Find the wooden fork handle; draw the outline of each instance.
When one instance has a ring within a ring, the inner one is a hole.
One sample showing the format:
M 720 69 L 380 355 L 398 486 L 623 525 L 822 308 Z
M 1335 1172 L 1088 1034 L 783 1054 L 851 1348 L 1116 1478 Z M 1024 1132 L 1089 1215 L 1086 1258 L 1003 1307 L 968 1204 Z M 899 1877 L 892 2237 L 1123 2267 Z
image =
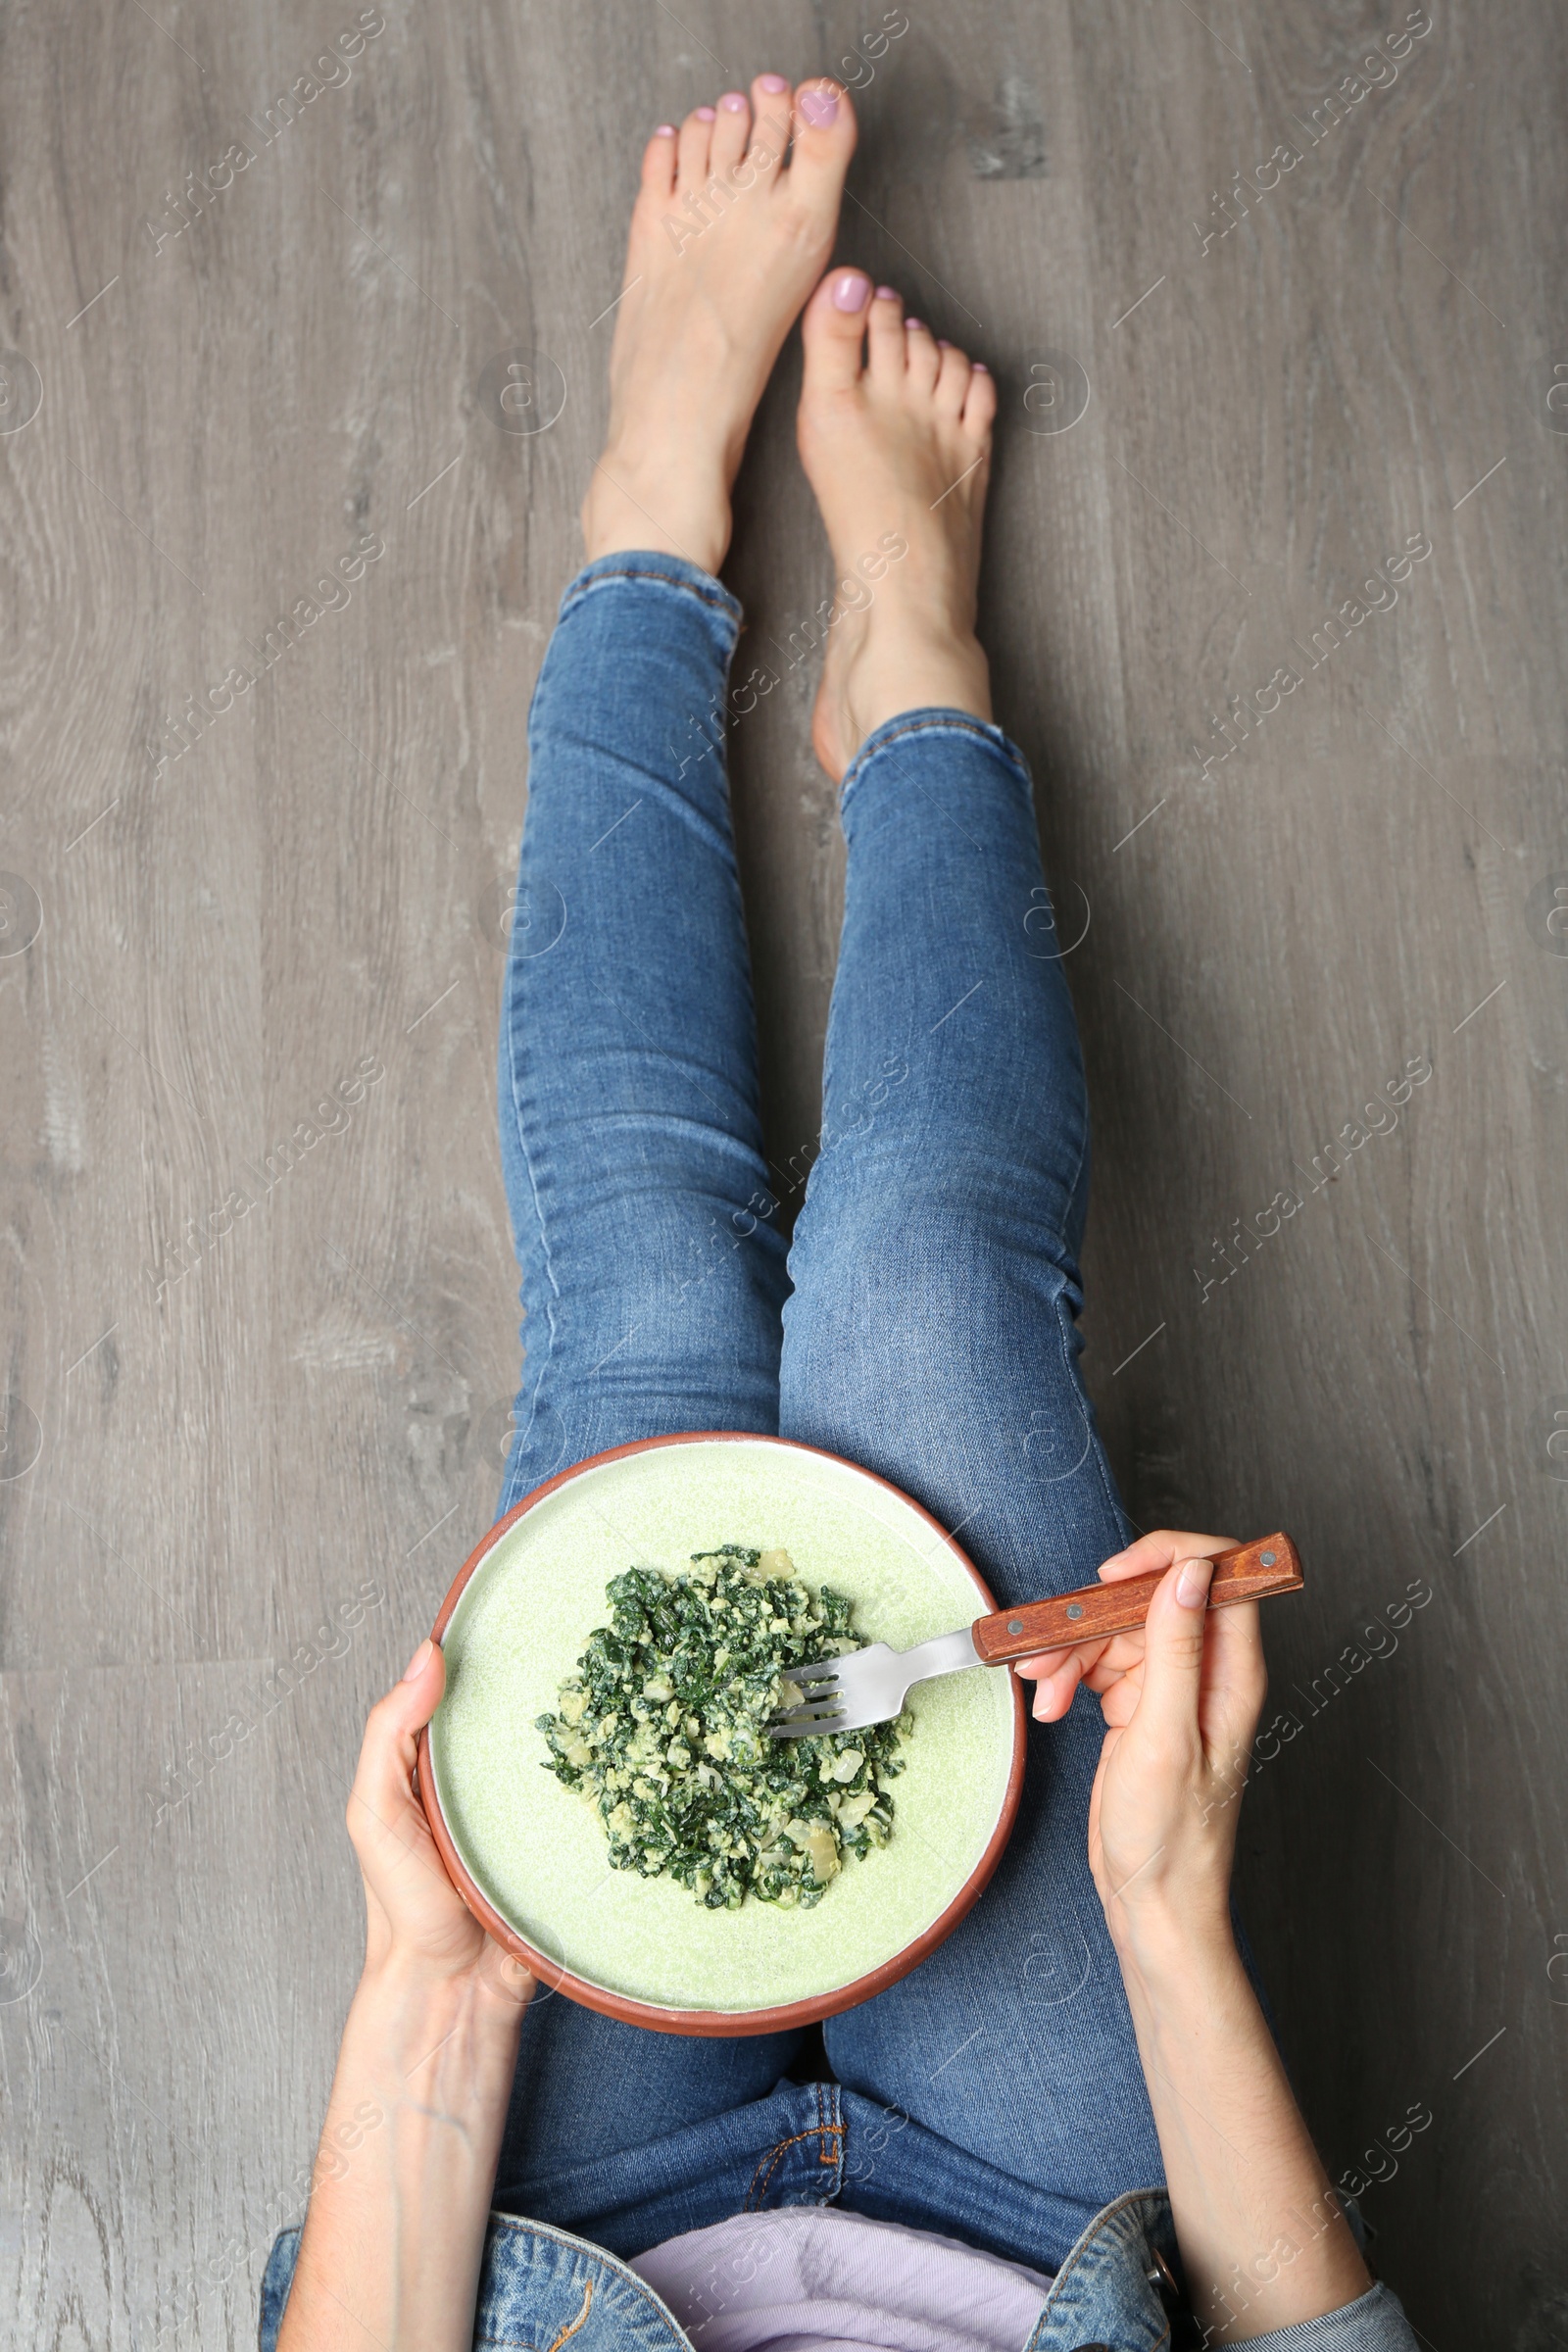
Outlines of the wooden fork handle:
M 1163 1572 L 1153 1572 L 1120 1581 L 1102 1582 L 977 1619 L 971 1627 L 976 1649 L 983 1663 L 995 1664 L 1132 1630 L 1143 1624 Z M 1208 1605 L 1212 1608 L 1301 1590 L 1303 1579 L 1298 1553 L 1288 1535 L 1278 1533 L 1215 1556 Z

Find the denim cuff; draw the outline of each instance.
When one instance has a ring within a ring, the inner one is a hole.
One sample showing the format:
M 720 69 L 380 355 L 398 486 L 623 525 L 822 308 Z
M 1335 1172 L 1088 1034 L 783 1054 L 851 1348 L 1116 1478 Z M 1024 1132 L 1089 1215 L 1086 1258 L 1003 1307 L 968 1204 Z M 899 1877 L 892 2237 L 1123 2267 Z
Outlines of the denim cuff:
M 705 605 L 717 626 L 728 658 L 738 639 L 744 612 L 738 600 L 713 576 L 686 559 L 656 551 L 618 551 L 590 561 L 569 584 L 561 601 L 559 616 L 563 621 L 574 607 L 594 592 L 628 583 L 652 593 L 672 591 Z
M 1377 2282 L 1368 2292 L 1335 2312 L 1250 2339 L 1250 2352 L 1418 2352 L 1418 2341 L 1398 2300 L 1386 2285 Z
M 871 762 L 900 744 L 908 745 L 913 739 L 934 737 L 957 738 L 982 749 L 999 760 L 1022 786 L 1027 796 L 1032 796 L 1032 783 L 1027 765 L 1017 746 L 999 726 L 954 708 L 930 707 L 907 710 L 883 723 L 868 736 L 847 769 L 840 790 L 840 813 Z

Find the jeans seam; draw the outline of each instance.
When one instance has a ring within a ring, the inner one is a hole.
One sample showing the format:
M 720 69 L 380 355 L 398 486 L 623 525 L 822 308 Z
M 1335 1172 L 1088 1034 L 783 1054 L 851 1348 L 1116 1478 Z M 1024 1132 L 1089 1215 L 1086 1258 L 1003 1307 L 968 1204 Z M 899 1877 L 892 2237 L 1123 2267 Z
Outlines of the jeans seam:
M 824 2142 L 821 2160 L 824 2164 L 831 2164 L 834 2169 L 834 2180 L 829 2193 L 822 2203 L 835 2202 L 841 2194 L 843 2183 L 843 2166 L 845 2135 L 839 2087 L 834 2084 L 826 2087 L 825 2104 L 832 2110 L 836 2125 L 824 2129 Z M 833 2144 L 830 2150 L 827 2143 L 830 2131 L 833 2135 Z
M 1113 1519 L 1125 1534 L 1127 1515 L 1106 1462 L 1103 1446 L 1100 1440 L 1092 1405 L 1068 1343 L 1066 1331 L 1058 1311 L 1056 1320 L 1064 1366 L 1069 1377 L 1083 1400 L 1098 1479 Z M 1080 1146 L 1071 1182 L 1067 1188 L 1068 1219 L 1090 1148 L 1087 1112 L 1081 1125 Z
M 591 2276 L 587 2281 L 583 2303 L 578 2315 L 560 2331 L 549 2348 L 549 2352 L 559 2352 L 571 2336 L 577 2332 L 588 2319 L 594 2295 L 594 2281 Z
M 1075 2243 L 1053 2278 L 1050 2295 L 1023 2352 L 1037 2352 L 1044 2330 L 1060 2314 L 1062 2286 L 1092 2254 L 1103 2254 L 1102 2238 L 1107 2229 L 1116 2230 L 1119 2241 L 1126 2233 L 1118 2227 L 1130 2210 L 1155 2198 L 1168 2198 L 1167 2190 L 1145 2188 L 1124 2191 L 1101 2212 Z M 1171 2324 L 1167 2318 L 1165 2328 L 1151 2352 L 1156 2352 L 1171 2339 Z M 1144 2219 L 1140 2213 L 1137 2224 L 1142 2228 Z
M 820 2123 L 820 2101 L 818 2101 L 819 2126 L 796 2133 L 778 2142 L 760 2158 L 746 2196 L 744 2211 L 760 2210 L 760 2201 L 771 2185 L 773 2176 L 789 2148 L 806 2140 L 821 2136 L 825 2142 L 830 2137 L 842 2137 L 843 2126 Z M 836 2161 L 835 2156 L 824 2154 L 820 2160 L 826 2164 Z
M 544 1358 L 533 1381 L 529 1427 L 537 1418 L 542 1385 L 553 1359 L 556 1331 L 556 1311 L 561 1295 L 554 1268 L 538 1176 L 526 1138 L 520 1097 L 518 1058 L 518 1023 L 514 1017 L 509 984 L 506 1006 L 508 1070 L 515 1138 L 526 1175 L 537 1228 L 540 1256 L 549 1295 L 545 1302 L 545 1336 Z M 535 1351 L 524 1343 L 519 1393 L 525 1386 L 529 1361 Z
M 908 737 L 929 733 L 949 733 L 972 737 L 998 756 L 1017 779 L 1029 789 L 1028 773 L 1003 734 L 993 725 L 956 711 L 917 716 L 904 725 L 889 725 L 867 751 L 863 746 L 851 764 L 839 789 L 841 814 L 864 772 L 882 751 Z
M 740 617 L 728 593 L 716 580 L 712 589 L 704 588 L 698 583 L 659 569 L 626 567 L 603 571 L 573 584 L 563 601 L 560 617 L 563 621 L 574 608 L 600 586 L 612 582 L 647 582 L 674 589 L 688 596 L 724 621 L 731 636 L 731 653 L 739 636 Z
M 825 2086 L 819 2082 L 813 2085 L 821 2144 L 818 2154 L 818 2162 L 826 2167 L 837 2164 L 841 2143 L 834 2138 L 839 2127 L 828 2124 L 825 2118 L 826 2100 L 824 2096 Z
M 1089 1443 L 1088 1449 L 1094 1458 L 1095 1471 L 1113 1519 L 1125 1534 L 1127 1514 L 1109 1471 L 1102 1441 L 1100 1436 L 1093 1405 L 1073 1355 L 1058 1298 L 1055 1318 L 1064 1370 L 1068 1380 L 1081 1401 Z

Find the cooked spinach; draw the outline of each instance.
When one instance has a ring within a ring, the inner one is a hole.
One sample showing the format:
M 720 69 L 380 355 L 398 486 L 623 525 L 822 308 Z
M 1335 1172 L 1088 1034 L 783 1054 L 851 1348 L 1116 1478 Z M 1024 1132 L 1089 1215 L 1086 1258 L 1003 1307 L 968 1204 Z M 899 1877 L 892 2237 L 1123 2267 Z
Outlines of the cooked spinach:
M 693 1556 L 688 1573 L 634 1567 L 608 1583 L 612 1622 L 592 1632 L 575 1673 L 562 1685 L 557 1712 L 536 1718 L 551 1752 L 543 1767 L 594 1803 L 607 1833 L 612 1866 L 680 1882 L 707 1907 L 737 1909 L 749 1894 L 785 1906 L 814 1906 L 849 1853 L 861 1858 L 890 1838 L 894 1809 L 887 1786 L 903 1768 L 896 1751 L 910 1715 L 867 1729 L 774 1741 L 764 1728 L 772 1713 L 801 1699 L 788 1669 L 861 1646 L 851 1627 L 852 1602 L 825 1585 L 808 1592 L 785 1552 L 729 1544 Z

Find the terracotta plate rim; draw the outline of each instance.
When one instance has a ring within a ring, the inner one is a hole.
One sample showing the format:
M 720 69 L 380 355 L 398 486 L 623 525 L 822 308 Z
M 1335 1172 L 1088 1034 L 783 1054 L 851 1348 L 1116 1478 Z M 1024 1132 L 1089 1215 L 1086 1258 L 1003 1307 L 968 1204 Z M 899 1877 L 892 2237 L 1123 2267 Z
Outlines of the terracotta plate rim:
M 999 1863 L 1018 1812 L 1025 1764 L 1027 1720 L 1022 1685 L 1012 1676 L 1013 1748 L 1007 1783 L 993 1834 L 966 1881 L 936 1920 L 898 1953 L 842 1987 L 796 2001 L 749 2010 L 681 2009 L 637 1999 L 579 1977 L 530 1944 L 487 1900 L 459 1855 L 439 1803 L 426 1728 L 417 1735 L 416 1787 L 424 1814 L 445 1868 L 463 1902 L 495 1941 L 525 1966 L 540 1985 L 612 2019 L 667 2033 L 714 2037 L 737 2037 L 799 2029 L 858 2006 L 910 1973 L 944 1941 L 976 1902 Z M 985 1615 L 998 1606 L 979 1569 L 943 1526 L 899 1487 L 846 1457 L 795 1441 L 745 1431 L 697 1431 L 631 1442 L 586 1458 L 537 1486 L 487 1531 L 455 1577 L 432 1627 L 432 1639 L 440 1643 L 470 1579 L 501 1539 L 519 1518 L 568 1482 L 612 1461 L 677 1445 L 738 1443 L 784 1448 L 837 1464 L 892 1494 L 922 1520 L 974 1584 Z

